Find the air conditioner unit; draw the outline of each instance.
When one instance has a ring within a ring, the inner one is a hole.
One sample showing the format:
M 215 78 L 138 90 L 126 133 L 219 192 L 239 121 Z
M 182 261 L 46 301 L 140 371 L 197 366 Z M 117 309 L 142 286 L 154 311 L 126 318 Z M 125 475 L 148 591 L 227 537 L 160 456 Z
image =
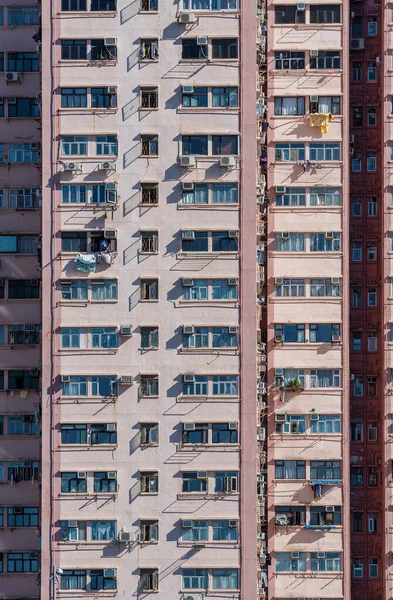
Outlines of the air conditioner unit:
M 107 91 L 108 94 L 112 95 L 116 95 L 117 93 L 117 86 L 108 86 Z
M 134 541 L 133 537 L 134 537 L 132 533 L 124 531 L 119 532 L 118 541 L 124 543 L 129 543 Z
M 185 240 L 194 240 L 195 238 L 195 232 L 192 230 L 182 230 L 181 235 L 182 239 Z
M 106 192 L 107 191 L 116 191 L 117 189 L 117 182 L 107 182 L 105 185 Z
M 330 231 L 325 233 L 325 238 L 328 239 L 334 239 L 334 233 Z
M 229 524 L 228 522 L 230 528 L 236 528 L 238 525 L 238 521 L 234 519 L 233 520 L 229 520 Z
M 15 105 L 17 102 L 17 97 L 15 96 L 12 96 L 8 97 L 8 104 L 11 105 Z
M 78 521 L 76 520 L 69 520 L 68 523 L 68 527 L 71 528 L 76 528 L 78 525 Z
M 31 560 L 38 560 L 39 556 L 40 555 L 36 552 L 31 552 L 30 555 L 29 554 Z
M 370 471 L 372 474 L 376 474 L 378 473 L 378 469 L 375 467 L 374 467 L 370 469 Z
M 117 472 L 108 472 L 107 474 L 107 478 L 110 479 L 114 480 L 117 479 Z
M 24 331 L 29 332 L 35 332 L 36 330 L 36 325 L 34 324 L 25 324 L 24 327 Z
M 340 282 L 340 278 L 336 277 L 332 277 L 334 278 L 331 278 L 331 283 L 334 284 L 339 284 Z
M 185 287 L 193 287 L 194 283 L 194 280 L 189 278 L 182 278 L 182 286 Z
M 107 432 L 115 432 L 116 430 L 116 424 L 114 423 L 110 423 L 108 424 L 107 424 L 105 429 L 106 429 Z
M 193 13 L 180 13 L 179 17 L 178 18 L 178 22 L 182 24 L 192 24 L 197 22 L 197 18 L 195 14 Z
M 195 429 L 195 423 L 183 423 L 183 427 L 184 431 L 194 431 Z
M 238 237 L 238 231 L 236 230 L 229 230 L 228 233 L 228 237 L 231 238 L 237 239 Z
M 291 557 L 292 559 L 296 559 L 300 558 L 300 552 L 291 552 Z
M 297 10 L 300 11 L 304 11 L 305 9 L 305 3 L 298 3 L 297 6 Z
M 99 169 L 102 170 L 116 170 L 116 162 L 114 161 L 106 161 L 99 164 Z
M 19 81 L 20 75 L 20 73 L 18 72 L 6 72 L 5 74 L 5 78 L 6 82 L 15 82 Z
M 281 368 L 276 368 L 275 371 L 275 376 L 277 376 L 282 377 L 283 375 L 283 369 Z
M 318 57 L 318 55 L 319 51 L 317 50 L 310 50 L 310 57 Z
M 310 413 L 310 421 L 318 421 L 319 419 L 319 415 L 315 413 Z
M 117 38 L 113 38 L 115 37 L 111 38 L 104 38 L 104 45 L 107 47 L 115 47 L 117 44 Z
M 182 190 L 185 191 L 194 191 L 195 186 L 193 182 L 182 182 Z
M 288 232 L 282 232 L 281 234 L 281 238 L 284 240 L 289 240 L 290 238 L 290 233 Z
M 220 166 L 223 167 L 234 167 L 236 164 L 236 160 L 235 156 L 222 156 L 220 159 Z
M 286 191 L 286 186 L 275 186 L 275 192 L 278 193 L 285 193 Z
M 228 423 L 228 429 L 231 430 L 237 430 L 238 428 L 238 424 L 235 422 L 232 422 Z
M 185 94 L 193 94 L 194 92 L 194 86 L 190 85 L 183 85 L 182 88 L 182 93 Z
M 349 151 L 350 156 L 353 156 L 355 153 L 354 149 L 355 148 L 351 147 L 350 146 Z
M 195 167 L 196 165 L 196 161 L 194 156 L 188 155 L 186 156 L 181 156 L 180 159 L 180 165 L 184 167 Z
M 364 50 L 365 48 L 365 42 L 363 38 L 355 38 L 350 40 L 350 48 L 353 50 Z
M 114 577 L 116 573 L 115 570 L 116 569 L 104 569 L 103 574 L 104 577 Z
M 104 230 L 103 234 L 105 239 L 116 239 L 117 237 L 117 230 Z
M 130 326 L 126 326 L 122 325 L 120 328 L 120 335 L 123 336 L 131 336 L 132 334 L 132 327 Z
M 350 134 L 349 139 L 350 143 L 353 144 L 354 144 L 355 140 L 355 134 Z
M 278 285 L 283 285 L 284 281 L 284 279 L 282 278 L 275 278 L 275 284 Z
M 194 334 L 195 328 L 194 330 L 194 326 L 183 326 L 183 334 L 186 335 L 190 335 Z
M 228 329 L 229 334 L 238 334 L 238 326 L 230 326 Z
M 286 421 L 286 414 L 280 414 L 276 413 L 275 416 L 275 421 L 279 423 L 287 422 Z
M 64 171 L 82 171 L 82 167 L 81 163 L 69 162 L 65 163 L 64 164 Z
M 33 195 L 37 197 L 42 197 L 42 189 L 40 188 L 35 188 L 37 189 L 33 190 Z
M 203 596 L 200 594 L 184 594 L 183 596 L 183 600 L 202 600 Z
M 282 343 L 284 340 L 284 336 L 280 334 L 276 335 L 275 336 L 274 341 L 277 343 Z
M 80 479 L 86 479 L 87 475 L 87 473 L 85 472 L 80 471 L 78 472 L 77 473 L 77 478 Z
M 25 415 L 23 418 L 23 422 L 33 422 L 34 420 L 34 416 L 32 415 Z
M 120 378 L 120 385 L 133 385 L 133 376 L 129 375 L 122 375 Z
M 37 377 L 39 375 L 39 371 L 36 367 L 35 369 L 30 370 L 30 376 L 35 377 Z
M 326 553 L 324 552 L 317 552 L 317 557 L 318 559 L 322 559 L 326 557 Z
M 258 434 L 257 435 L 257 442 L 261 442 L 265 441 L 265 434 L 260 433 Z
M 341 336 L 336 334 L 334 335 L 332 335 L 332 342 L 340 342 L 341 340 Z
M 61 383 L 69 383 L 71 380 L 70 375 L 61 375 Z
M 207 479 L 208 473 L 207 475 L 207 471 L 197 471 L 197 479 Z
M 208 37 L 203 36 L 199 36 L 198 38 L 197 36 L 197 45 L 200 46 L 206 46 L 208 43 Z
M 188 528 L 188 529 L 193 527 L 193 520 L 192 520 L 186 519 L 188 520 L 182 520 L 182 528 Z
M 186 383 L 195 383 L 195 375 L 190 373 L 188 374 L 184 374 L 183 377 L 183 382 Z
M 331 513 L 331 512 L 335 512 L 335 506 L 325 506 L 325 511 Z
M 236 286 L 238 283 L 238 279 L 236 278 L 229 278 L 228 281 L 228 285 L 231 286 Z
M 319 99 L 319 97 L 315 95 L 311 95 L 313 96 L 310 96 L 310 103 L 317 103 Z
M 15 506 L 14 509 L 14 514 L 22 514 L 23 512 L 23 508 L 18 506 Z
M 30 143 L 30 150 L 35 151 L 39 151 L 40 149 L 40 142 L 32 142 L 34 143 Z

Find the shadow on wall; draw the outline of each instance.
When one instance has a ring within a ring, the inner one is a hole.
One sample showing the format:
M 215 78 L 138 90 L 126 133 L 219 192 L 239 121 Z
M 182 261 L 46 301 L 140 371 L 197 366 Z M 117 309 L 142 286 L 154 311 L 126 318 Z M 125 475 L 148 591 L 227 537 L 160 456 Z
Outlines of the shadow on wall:
M 140 240 L 139 232 L 133 237 L 137 237 L 123 252 L 123 265 L 127 264 L 138 257 L 138 253 Z
M 124 8 L 120 11 L 120 22 L 122 26 L 124 24 L 138 14 L 140 5 L 140 0 L 135 0 L 129 4 Z
M 140 282 L 141 281 L 137 280 L 138 281 L 133 283 L 138 286 L 136 290 L 129 296 L 129 311 L 131 312 L 137 305 L 140 299 L 141 294 L 140 289 Z
M 127 104 L 122 107 L 122 120 L 125 121 L 135 114 L 138 111 L 139 107 L 139 95 L 137 94 L 136 93 L 135 97 L 130 100 Z
M 123 206 L 123 216 L 127 216 L 129 214 L 134 210 L 138 208 L 140 200 L 140 194 L 139 190 L 136 190 L 134 194 L 129 198 L 124 201 Z
M 140 143 L 139 138 L 137 141 L 136 139 L 136 143 L 134 146 L 124 153 L 123 158 L 123 167 L 124 169 L 131 165 L 136 160 L 140 157 Z

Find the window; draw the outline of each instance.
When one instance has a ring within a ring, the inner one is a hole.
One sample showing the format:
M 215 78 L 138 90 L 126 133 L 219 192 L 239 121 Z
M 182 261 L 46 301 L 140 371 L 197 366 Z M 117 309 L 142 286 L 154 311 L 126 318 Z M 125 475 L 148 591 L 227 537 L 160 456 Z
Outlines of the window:
M 371 197 L 369 198 L 368 199 L 368 216 L 371 217 L 377 216 L 377 198 L 375 197 Z
M 209 348 L 209 335 L 208 331 L 209 331 L 207 327 L 193 327 L 193 333 L 183 334 L 183 348 Z
M 299 434 L 305 433 L 306 429 L 305 416 L 303 415 L 290 415 L 286 414 L 286 420 L 284 423 L 280 422 L 276 422 L 275 433 L 284 434 Z
M 353 126 L 356 127 L 362 127 L 363 123 L 363 108 L 361 107 L 353 107 L 352 111 L 353 121 Z
M 275 52 L 275 69 L 280 70 L 305 70 L 305 52 L 295 52 L 287 51 L 285 52 Z
M 212 327 L 212 348 L 220 348 L 225 347 L 230 348 L 234 348 L 238 347 L 238 334 L 229 331 L 234 328 L 226 327 Z
M 116 521 L 92 521 L 91 526 L 91 539 L 94 541 L 108 541 L 116 539 Z
M 333 341 L 333 336 L 340 336 L 340 324 L 310 324 L 309 331 L 310 343 L 327 343 Z
M 275 521 L 276 525 L 283 525 L 294 526 L 305 525 L 306 521 L 306 512 L 305 507 L 297 506 L 275 506 Z
M 91 333 L 91 342 L 92 348 L 118 348 L 118 344 L 117 327 L 109 327 L 107 328 L 92 328 Z
M 183 395 L 188 396 L 206 396 L 208 392 L 208 380 L 207 376 L 196 375 L 193 382 L 184 381 L 185 378 L 183 376 Z
M 305 24 L 305 10 L 298 10 L 296 5 L 292 5 L 287 6 L 283 5 L 275 5 L 275 24 Z
M 154 472 L 141 472 L 140 475 L 141 489 L 141 493 L 145 494 L 149 494 L 158 493 L 158 473 Z
M 353 62 L 352 65 L 352 80 L 355 82 L 361 82 L 362 80 L 362 63 L 360 62 Z
M 211 235 L 212 239 L 212 252 L 236 252 L 238 249 L 238 232 L 233 233 L 232 231 L 213 231 Z
M 8 373 L 8 389 L 13 390 L 39 390 L 39 374 L 38 370 L 9 370 Z
M 238 527 L 236 524 L 235 528 L 232 523 L 228 520 L 221 520 L 217 521 L 212 521 L 212 541 L 237 541 L 238 537 Z
M 194 471 L 196 472 L 182 472 L 182 493 L 192 493 L 207 492 L 207 475 L 205 471 L 199 471 L 201 472 Z
M 141 156 L 158 156 L 158 135 L 141 135 Z
M 317 24 L 326 23 L 340 23 L 340 5 L 321 5 L 310 5 L 310 23 L 319 23 Z
M 237 429 L 233 429 L 233 423 L 212 423 L 212 444 L 238 444 L 238 434 Z
M 117 105 L 117 94 L 110 92 L 108 87 L 101 88 L 91 88 L 91 108 L 115 108 Z
M 377 80 L 377 71 L 376 62 L 369 62 L 367 68 L 367 78 L 368 82 L 376 82 Z
M 183 10 L 201 10 L 205 11 L 209 10 L 213 11 L 224 10 L 238 10 L 238 0 L 183 0 Z
M 140 569 L 140 573 L 139 586 L 140 590 L 144 592 L 147 591 L 158 591 L 158 569 Z
M 363 261 L 362 260 L 362 243 L 352 243 L 352 261 L 357 262 Z
M 8 480 L 12 482 L 27 481 L 31 483 L 38 480 L 38 462 L 34 462 L 12 461 L 8 461 Z
M 238 472 L 215 472 L 215 486 L 214 491 L 217 493 L 223 493 L 227 494 L 230 493 L 234 493 L 238 491 Z
M 364 486 L 363 485 L 364 471 L 363 467 L 354 467 L 352 466 L 350 470 L 350 482 L 351 486 L 358 487 Z
M 374 172 L 377 170 L 376 153 L 372 153 L 368 152 L 367 155 L 367 171 L 370 172 Z
M 372 243 L 368 243 L 367 246 L 367 260 L 369 261 L 373 261 L 377 260 L 377 245 Z
M 373 307 L 377 306 L 377 289 L 375 288 L 368 288 L 367 294 L 368 300 L 368 306 Z
M 208 87 L 193 87 L 193 91 L 191 94 L 187 93 L 182 93 L 182 107 L 208 107 Z
M 351 164 L 352 172 L 361 172 L 362 170 L 362 155 L 359 153 L 354 153 L 356 154 L 352 157 Z
M 105 397 L 114 397 L 117 393 L 117 376 L 93 376 L 89 377 L 83 376 L 69 376 L 69 382 L 64 380 L 67 376 L 63 375 L 62 388 L 62 396 L 82 396 Z
M 359 533 L 363 531 L 363 514 L 358 512 L 354 512 L 353 515 L 353 530 L 355 533 Z
M 156 423 L 140 423 L 141 437 L 141 444 L 146 445 L 158 445 L 158 439 L 159 425 Z
M 362 289 L 360 288 L 352 288 L 352 306 L 358 308 L 362 306 Z
M 370 467 L 368 470 L 368 485 L 371 487 L 377 487 L 378 485 L 378 469 L 375 467 Z
M 38 72 L 40 69 L 38 57 L 38 54 L 33 52 L 16 52 L 18 53 L 8 52 L 8 70 L 18 72 Z
M 87 425 L 81 424 L 62 424 L 61 427 L 61 444 L 87 444 Z
M 118 489 L 117 483 L 116 472 L 94 472 L 94 493 L 116 493 Z
M 193 280 L 187 280 L 183 279 L 182 290 L 182 299 L 190 301 L 223 300 L 237 300 L 238 296 L 238 290 L 237 279 L 233 278 L 231 279 L 226 279 L 204 280 L 197 279 Z M 190 282 L 193 285 L 189 285 Z
M 310 525 L 319 526 L 317 525 L 326 526 L 334 526 L 341 525 L 341 506 L 334 506 L 332 512 L 331 507 L 315 506 L 310 506 Z
M 276 233 L 275 236 L 275 241 L 274 250 L 280 252 L 305 252 L 305 235 L 300 233 Z
M 283 460 L 275 460 L 275 479 L 306 479 L 306 465 L 305 461 Z
M 310 475 L 312 480 L 337 480 L 341 479 L 341 461 L 310 461 Z
M 276 552 L 276 572 L 301 572 L 306 571 L 306 552 L 299 552 L 298 558 L 292 558 L 292 552 Z
M 377 18 L 375 17 L 370 17 L 368 18 L 367 27 L 367 35 L 370 37 L 375 37 L 377 34 Z
M 217 39 L 212 39 L 211 43 L 212 45 L 212 59 L 219 59 L 223 60 L 230 59 L 238 59 L 238 42 L 237 38 L 230 38 L 226 39 L 222 38 Z
M 8 435 L 36 435 L 38 430 L 37 424 L 34 421 L 33 415 L 27 415 L 23 416 L 8 416 L 8 427 L 7 431 Z
M 209 537 L 208 528 L 208 521 L 202 521 L 192 520 L 192 527 L 184 527 L 183 522 L 182 523 L 182 541 L 208 541 Z
M 352 421 L 351 424 L 351 441 L 354 442 L 362 442 L 363 440 L 363 423 L 360 421 Z
M 352 216 L 357 217 L 363 216 L 362 215 L 362 199 L 357 197 L 351 199 L 352 207 Z
M 369 422 L 368 425 L 368 441 L 371 442 L 376 442 L 378 439 L 378 424 L 375 422 Z
M 158 301 L 158 279 L 140 279 L 141 284 L 140 289 L 141 294 L 140 301 Z
M 208 135 L 182 135 L 182 155 L 208 155 Z
M 87 40 L 61 40 L 61 56 L 62 60 L 87 60 Z
M 87 156 L 87 136 L 62 136 L 61 141 L 61 154 L 67 156 L 69 155 L 74 156 Z M 71 186 L 75 188 L 77 186 Z
M 238 396 L 238 375 L 222 375 L 220 376 L 212 376 L 212 390 L 213 396 Z
M 7 573 L 17 573 L 38 572 L 38 561 L 36 553 L 32 554 L 26 553 L 7 553 Z
M 207 569 L 182 569 L 182 589 L 208 589 L 208 573 Z
M 158 184 L 147 184 L 141 183 L 141 203 L 144 205 L 158 205 L 158 190 L 159 192 Z
M 103 570 L 90 570 L 91 581 L 91 585 L 89 589 L 98 591 L 103 590 L 116 590 L 117 585 L 116 578 L 116 571 L 113 569 L 107 569 Z
M 238 87 L 212 87 L 212 107 L 238 107 Z
M 181 248 L 182 252 L 207 252 L 209 244 L 209 233 L 206 231 L 182 231 Z
M 328 232 L 326 233 L 310 234 L 310 252 L 339 252 L 341 248 L 341 234 L 333 232 Z
M 117 140 L 117 136 L 105 135 L 107 136 L 96 136 L 96 152 L 97 156 L 117 156 L 118 151 Z
M 207 45 L 201 45 L 197 43 L 197 38 L 182 38 L 182 60 L 204 60 L 208 59 L 208 49 Z
M 276 282 L 275 293 L 276 297 L 305 297 L 305 279 L 283 279 L 283 283 L 277 283 L 277 279 Z
M 353 383 L 354 389 L 354 395 L 355 397 L 359 397 L 363 396 L 363 378 L 358 376 L 355 376 L 353 382 L 354 380 L 354 385 Z
M 276 206 L 306 206 L 306 201 L 305 188 L 290 188 L 286 187 L 284 193 L 280 193 L 275 195 Z
M 367 111 L 367 125 L 370 126 L 376 126 L 377 124 L 377 116 L 376 109 L 374 108 L 368 108 Z
M 370 559 L 369 560 L 369 578 L 378 578 L 378 559 L 374 558 Z
M 159 377 L 156 375 L 142 375 L 140 378 L 140 393 L 141 397 L 155 397 L 159 395 Z
M 158 231 L 141 231 L 141 248 L 140 250 L 141 254 L 154 254 L 158 252 Z
M 156 38 L 154 39 L 141 39 L 140 50 L 140 61 L 154 61 L 159 59 L 159 50 L 158 39 Z
M 213 156 L 220 155 L 238 155 L 238 135 L 212 135 L 212 152 Z
M 309 147 L 310 161 L 340 161 L 340 147 L 339 143 L 310 143 Z
M 8 163 L 13 164 L 31 163 L 35 163 L 39 162 L 39 154 L 38 150 L 32 150 L 31 144 L 27 143 L 13 144 L 9 143 L 8 146 Z
M 362 332 L 352 332 L 352 350 L 358 352 L 362 351 Z
M 230 589 L 233 590 L 237 590 L 239 586 L 238 583 L 239 578 L 237 569 L 212 569 L 212 590 L 226 590 Z
M 62 472 L 61 475 L 61 493 L 87 493 L 87 483 L 86 476 L 82 478 L 78 476 L 82 473 L 72 472 Z
M 377 334 L 373 332 L 374 333 L 368 333 L 368 351 L 373 352 L 377 351 L 378 342 L 377 341 Z
M 333 283 L 331 279 L 325 278 L 327 279 L 310 279 L 310 297 L 339 297 L 341 293 L 339 283 Z
M 149 349 L 158 348 L 158 328 L 154 327 L 141 327 L 141 349 Z
M 149 110 L 158 108 L 158 88 L 141 88 L 140 97 L 141 105 L 141 109 L 147 109 Z
M 316 434 L 341 433 L 341 419 L 340 415 L 318 415 L 318 421 L 310 420 L 310 432 Z
M 319 558 L 320 553 L 310 552 L 311 566 L 311 571 L 324 572 L 341 571 L 341 553 L 326 552 L 324 557 Z
M 108 424 L 92 424 L 90 429 L 91 439 L 91 445 L 113 445 L 117 443 L 117 428 L 116 424 L 112 423 Z
M 330 69 L 340 69 L 340 50 L 328 51 L 324 51 L 318 50 L 318 57 L 310 57 L 310 68 L 313 69 L 323 70 Z
M 117 46 L 107 46 L 104 39 L 97 39 L 95 40 L 91 40 L 90 56 L 90 60 L 95 61 L 95 60 L 100 61 L 117 60 Z
M 71 281 L 63 281 L 61 285 L 62 297 L 63 300 L 87 300 L 88 294 L 88 282 L 85 280 L 73 280 Z
M 8 25 L 13 27 L 22 26 L 40 26 L 40 12 L 37 8 L 29 7 L 13 7 L 9 6 L 7 10 L 8 18 Z
M 310 188 L 310 206 L 340 206 L 341 202 L 340 193 L 340 189 L 336 188 Z
M 375 377 L 368 377 L 367 380 L 367 384 L 368 388 L 367 390 L 367 394 L 372 397 L 376 396 L 377 384 L 377 378 Z
M 62 6 L 61 10 L 64 11 L 86 11 L 87 9 L 86 4 L 87 0 L 62 0 Z
M 281 337 L 284 343 L 305 343 L 305 324 L 275 324 L 275 338 Z
M 60 590 L 86 590 L 86 570 L 63 570 L 63 573 L 60 577 Z
M 87 88 L 61 88 L 61 104 L 62 108 L 87 108 Z
M 283 369 L 283 374 L 279 376 L 276 376 L 276 386 L 277 388 L 283 385 L 288 387 L 293 384 L 294 381 L 299 381 L 300 386 L 304 388 L 305 384 L 304 370 L 294 369 Z
M 139 534 L 141 542 L 157 542 L 159 538 L 158 527 L 158 521 L 152 521 L 142 520 L 140 523 L 140 534 Z
M 353 574 L 354 578 L 363 578 L 363 563 L 362 559 L 353 559 Z
M 369 513 L 368 516 L 368 531 L 371 533 L 375 533 L 378 531 L 377 522 L 378 517 L 377 513 Z
M 275 143 L 275 162 L 284 161 L 297 162 L 305 160 L 305 145 L 302 143 Z
M 24 506 L 22 507 L 8 507 L 7 512 L 7 523 L 8 527 L 38 527 L 39 511 L 38 507 L 28 507 Z

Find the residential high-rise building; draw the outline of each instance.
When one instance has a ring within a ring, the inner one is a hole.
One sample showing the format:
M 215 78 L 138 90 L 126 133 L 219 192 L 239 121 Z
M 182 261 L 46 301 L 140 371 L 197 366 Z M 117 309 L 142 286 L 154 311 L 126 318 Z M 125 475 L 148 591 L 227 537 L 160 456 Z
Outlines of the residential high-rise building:
M 0 593 L 3 598 L 19 598 L 31 599 L 39 597 L 39 535 L 40 403 L 39 388 L 41 308 L 40 304 L 41 254 L 41 183 L 40 146 L 41 135 L 40 112 L 40 8 L 37 3 L 18 2 L 0 3 L 0 63 L 1 67 L 0 90 L 0 273 L 0 429 L 1 443 L 0 471 Z

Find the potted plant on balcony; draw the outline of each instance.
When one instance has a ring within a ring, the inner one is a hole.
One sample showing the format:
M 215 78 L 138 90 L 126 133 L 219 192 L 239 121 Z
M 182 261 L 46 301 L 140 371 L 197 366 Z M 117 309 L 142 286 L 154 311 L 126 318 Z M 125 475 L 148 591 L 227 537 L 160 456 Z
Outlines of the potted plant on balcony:
M 304 390 L 304 388 L 302 384 L 298 378 L 294 378 L 296 379 L 289 380 L 287 383 L 286 388 L 289 390 L 296 392 L 300 392 Z

